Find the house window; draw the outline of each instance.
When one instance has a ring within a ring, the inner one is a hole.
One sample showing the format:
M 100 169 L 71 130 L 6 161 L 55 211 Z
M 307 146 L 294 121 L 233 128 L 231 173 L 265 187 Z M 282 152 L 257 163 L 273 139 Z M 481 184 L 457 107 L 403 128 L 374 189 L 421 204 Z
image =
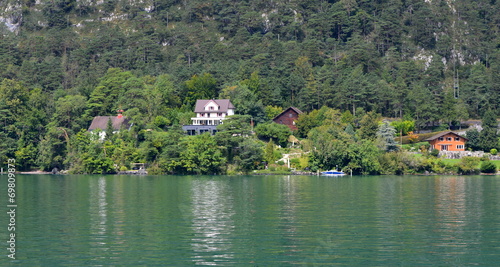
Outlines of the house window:
M 444 141 L 444 138 L 443 137 L 439 137 L 438 140 L 440 141 Z
M 214 108 L 215 107 L 211 106 L 210 105 L 209 110 L 214 110 Z
M 464 145 L 457 145 L 457 147 L 456 145 L 457 149 L 464 149 Z
M 451 137 L 447 137 L 447 141 L 452 141 L 452 138 Z
M 222 117 L 222 113 L 218 113 L 218 115 L 217 113 L 218 117 Z
M 455 137 L 455 141 L 460 141 L 460 138 L 459 137 Z
M 289 117 L 292 118 L 293 116 L 292 112 L 291 114 L 290 112 Z

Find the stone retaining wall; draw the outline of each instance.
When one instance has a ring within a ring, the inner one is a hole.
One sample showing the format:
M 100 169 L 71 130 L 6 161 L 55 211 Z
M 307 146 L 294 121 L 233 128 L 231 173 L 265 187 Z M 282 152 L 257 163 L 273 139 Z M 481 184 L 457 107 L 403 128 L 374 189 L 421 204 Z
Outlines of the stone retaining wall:
M 460 159 L 464 157 L 482 157 L 487 156 L 491 160 L 500 160 L 500 156 L 498 155 L 492 155 L 483 151 L 442 151 L 438 154 L 440 158 L 451 159 Z

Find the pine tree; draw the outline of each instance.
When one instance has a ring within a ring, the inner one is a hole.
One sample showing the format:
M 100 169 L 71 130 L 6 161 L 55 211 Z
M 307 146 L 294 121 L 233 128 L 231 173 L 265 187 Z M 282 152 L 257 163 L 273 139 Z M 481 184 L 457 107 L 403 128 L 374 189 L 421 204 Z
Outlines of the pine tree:
M 274 154 L 274 143 L 271 139 L 267 144 L 264 151 L 264 159 L 269 163 L 273 163 L 275 159 Z
M 379 148 L 380 148 L 386 152 L 397 151 L 398 149 L 397 142 L 396 144 L 395 137 L 396 131 L 394 127 L 390 125 L 391 124 L 387 121 L 383 121 L 383 122 L 379 127 L 377 133 L 377 139 Z
M 482 130 L 480 134 L 479 139 L 480 148 L 484 151 L 489 151 L 494 148 L 498 147 L 498 137 L 497 132 L 498 124 L 495 113 L 490 109 L 486 111 L 482 119 Z
M 106 136 L 104 137 L 108 140 L 110 140 L 112 138 L 114 130 L 113 128 L 113 124 L 111 119 L 109 118 L 108 117 L 107 125 L 105 131 Z

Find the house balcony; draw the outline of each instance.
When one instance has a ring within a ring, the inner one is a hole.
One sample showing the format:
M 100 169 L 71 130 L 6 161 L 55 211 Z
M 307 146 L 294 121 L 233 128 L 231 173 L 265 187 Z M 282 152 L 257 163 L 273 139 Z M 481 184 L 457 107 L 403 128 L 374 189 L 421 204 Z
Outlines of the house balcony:
M 191 125 L 217 125 L 222 124 L 222 121 L 226 118 L 222 117 L 194 117 L 192 118 L 191 119 L 193 124 Z

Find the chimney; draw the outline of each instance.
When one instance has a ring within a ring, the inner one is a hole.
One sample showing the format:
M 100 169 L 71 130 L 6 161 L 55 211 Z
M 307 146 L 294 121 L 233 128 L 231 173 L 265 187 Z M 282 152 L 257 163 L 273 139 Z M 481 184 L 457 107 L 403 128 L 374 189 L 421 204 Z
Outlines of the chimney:
M 123 117 L 122 112 L 123 114 L 123 110 L 121 109 L 119 110 L 118 111 L 117 118 L 122 118 Z

